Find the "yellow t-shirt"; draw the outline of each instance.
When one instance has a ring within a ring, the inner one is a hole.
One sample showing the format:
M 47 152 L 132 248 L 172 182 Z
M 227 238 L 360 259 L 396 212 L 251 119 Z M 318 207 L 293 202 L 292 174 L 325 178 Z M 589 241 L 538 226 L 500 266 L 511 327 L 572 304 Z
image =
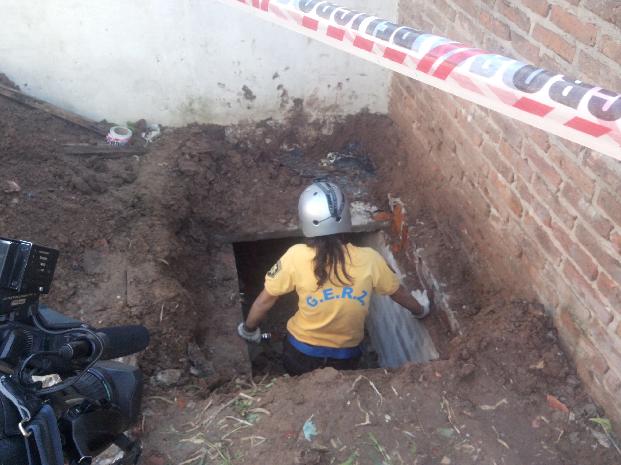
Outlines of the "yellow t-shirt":
M 321 289 L 317 287 L 317 280 L 313 270 L 314 248 L 299 243 L 288 250 L 265 276 L 265 288 L 270 295 L 279 296 L 296 290 L 298 297 L 298 311 L 288 320 L 287 329 L 298 341 L 317 346 L 339 348 L 347 348 L 359 346 L 364 336 L 364 324 L 368 311 L 371 294 L 375 292 L 389 296 L 398 290 L 400 284 L 398 278 L 378 252 L 370 248 L 347 245 L 346 268 L 352 279 L 351 286 L 340 286 L 328 280 Z

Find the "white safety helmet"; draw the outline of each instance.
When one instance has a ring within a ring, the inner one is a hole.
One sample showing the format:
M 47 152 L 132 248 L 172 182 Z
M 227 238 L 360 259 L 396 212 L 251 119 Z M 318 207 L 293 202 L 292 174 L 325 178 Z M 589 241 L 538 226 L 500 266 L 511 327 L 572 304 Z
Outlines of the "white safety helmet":
M 342 190 L 335 184 L 327 181 L 316 181 L 302 192 L 299 200 L 298 211 L 300 223 L 304 236 L 309 237 L 325 236 L 334 234 L 351 232 L 352 226 L 349 205 Z

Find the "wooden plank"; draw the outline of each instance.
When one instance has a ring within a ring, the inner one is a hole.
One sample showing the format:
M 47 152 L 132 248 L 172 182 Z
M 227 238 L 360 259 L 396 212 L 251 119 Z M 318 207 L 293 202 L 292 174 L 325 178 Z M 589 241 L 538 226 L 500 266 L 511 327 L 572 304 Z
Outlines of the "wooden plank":
M 105 137 L 108 133 L 109 128 L 105 127 L 101 124 L 60 108 L 52 104 L 27 95 L 10 87 L 0 84 L 0 95 L 26 106 L 43 111 L 58 118 L 71 123 Z

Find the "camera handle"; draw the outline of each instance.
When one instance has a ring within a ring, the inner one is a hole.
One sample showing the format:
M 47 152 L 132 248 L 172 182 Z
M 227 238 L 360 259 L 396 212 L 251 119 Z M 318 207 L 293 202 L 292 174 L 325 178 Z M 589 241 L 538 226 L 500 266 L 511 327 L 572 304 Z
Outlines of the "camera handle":
M 19 424 L 19 430 L 24 438 L 28 460 L 28 465 L 63 465 L 62 445 L 55 413 L 53 409 L 25 391 L 10 376 L 1 376 L 0 381 L 0 393 L 13 403 L 22 419 Z

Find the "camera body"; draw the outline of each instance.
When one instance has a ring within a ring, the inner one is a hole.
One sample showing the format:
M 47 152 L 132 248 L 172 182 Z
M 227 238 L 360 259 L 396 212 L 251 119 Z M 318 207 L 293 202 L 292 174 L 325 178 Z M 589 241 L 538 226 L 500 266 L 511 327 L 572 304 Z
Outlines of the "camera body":
M 40 295 L 48 293 L 52 282 L 59 254 L 57 250 L 35 245 L 29 242 L 0 238 L 0 321 L 12 313 L 23 311 L 38 301 Z
M 124 464 L 135 463 L 139 455 L 139 446 L 129 441 L 122 433 L 138 418 L 141 402 L 143 381 L 139 368 L 110 360 L 145 349 L 149 339 L 147 330 L 141 326 L 126 326 L 97 330 L 39 304 L 39 296 L 49 292 L 59 254 L 56 250 L 21 241 L 0 238 L 0 384 L 11 384 L 24 399 L 29 399 L 35 410 L 53 409 L 55 420 L 49 430 L 49 435 L 57 438 L 62 451 L 54 451 L 57 457 L 64 457 L 72 464 L 89 464 L 95 456 L 114 443 L 126 451 L 126 459 L 118 462 Z M 11 396 L 0 394 L 0 464 L 24 464 L 55 463 L 42 457 L 37 460 L 28 450 L 28 441 L 23 439 L 25 421 L 18 415 L 21 411 L 9 401 Z M 61 381 L 45 388 L 39 377 L 57 373 Z

